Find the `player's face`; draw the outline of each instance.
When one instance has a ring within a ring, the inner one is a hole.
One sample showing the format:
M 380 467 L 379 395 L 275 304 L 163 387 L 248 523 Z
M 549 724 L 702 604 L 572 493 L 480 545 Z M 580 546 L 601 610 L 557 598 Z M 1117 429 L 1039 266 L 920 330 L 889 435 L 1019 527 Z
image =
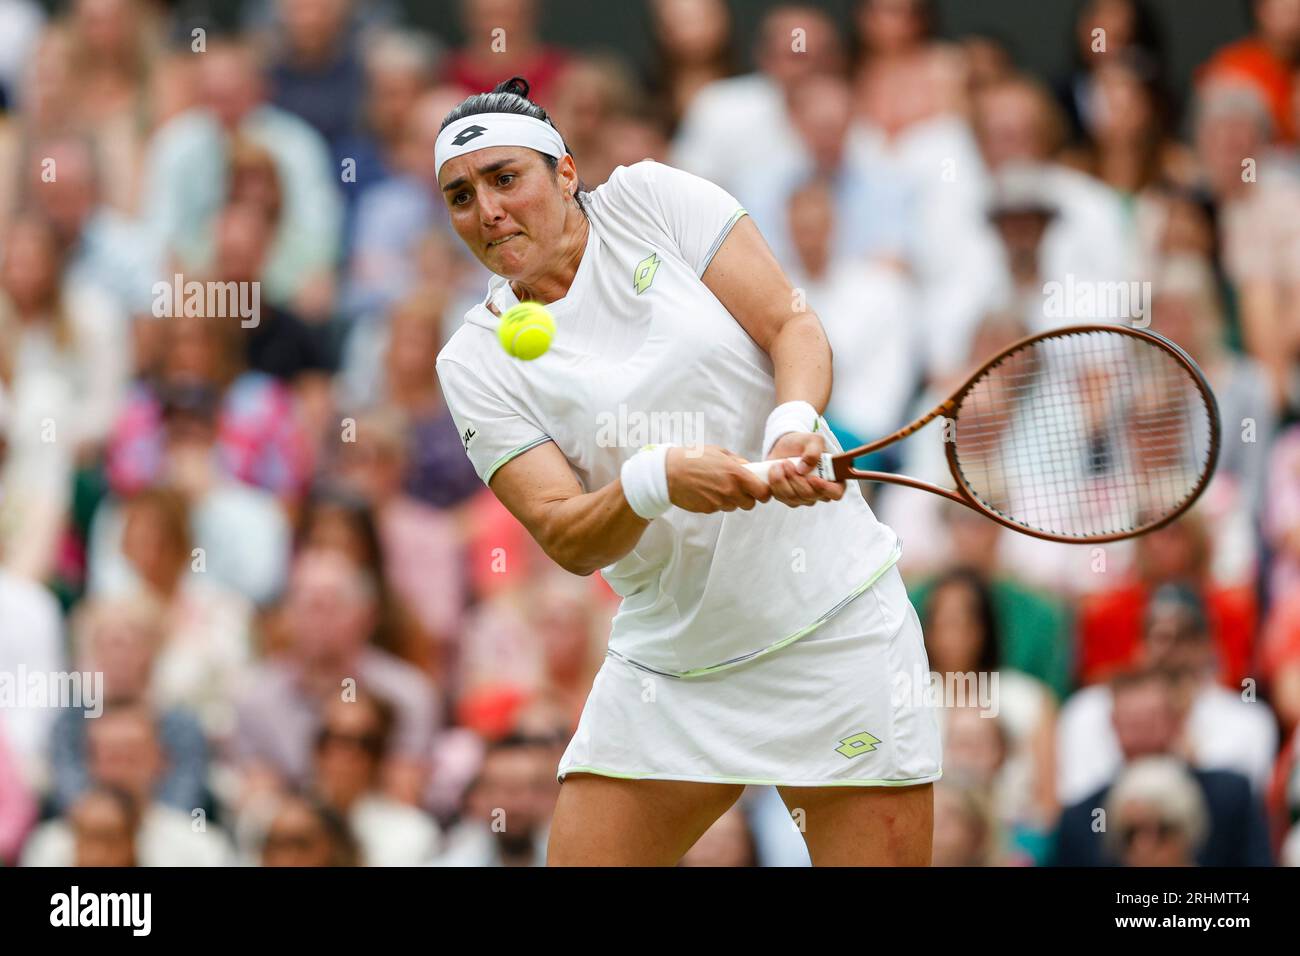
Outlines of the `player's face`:
M 574 187 L 569 181 L 573 161 L 566 156 L 556 174 L 551 171 L 541 154 L 528 148 L 503 146 L 483 149 L 452 159 L 443 166 L 439 179 L 454 229 L 473 253 L 491 272 L 512 279 L 528 281 L 547 272 L 548 257 L 564 245 L 561 241 L 566 221 L 565 193 Z

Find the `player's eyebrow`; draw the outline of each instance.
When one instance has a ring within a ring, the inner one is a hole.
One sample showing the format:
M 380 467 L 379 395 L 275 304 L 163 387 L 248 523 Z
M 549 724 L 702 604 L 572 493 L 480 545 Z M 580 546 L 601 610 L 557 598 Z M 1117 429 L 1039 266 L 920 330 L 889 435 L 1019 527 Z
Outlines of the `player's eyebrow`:
M 483 176 L 496 171 L 510 164 L 514 160 L 501 160 L 481 167 L 477 171 L 478 175 Z M 442 188 L 444 192 L 457 189 L 466 184 L 467 178 L 462 176 L 452 181 Z

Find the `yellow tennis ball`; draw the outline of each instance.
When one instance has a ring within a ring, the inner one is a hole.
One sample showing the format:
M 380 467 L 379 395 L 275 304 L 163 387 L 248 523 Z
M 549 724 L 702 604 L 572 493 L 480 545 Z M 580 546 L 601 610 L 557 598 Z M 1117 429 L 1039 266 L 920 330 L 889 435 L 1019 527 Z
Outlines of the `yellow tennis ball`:
M 556 331 L 556 324 L 550 312 L 541 303 L 526 301 L 511 308 L 503 315 L 498 331 L 499 342 L 508 354 L 522 360 L 533 360 L 548 352 Z

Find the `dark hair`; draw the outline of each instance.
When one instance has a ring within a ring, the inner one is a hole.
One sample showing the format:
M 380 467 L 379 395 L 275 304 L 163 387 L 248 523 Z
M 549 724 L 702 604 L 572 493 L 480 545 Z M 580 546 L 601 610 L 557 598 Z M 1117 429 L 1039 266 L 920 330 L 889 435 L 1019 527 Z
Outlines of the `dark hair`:
M 1143 51 L 1158 64 L 1163 64 L 1165 45 L 1159 21 L 1147 0 L 1125 0 L 1134 15 L 1134 30 L 1133 45 Z M 1069 21 L 1070 42 L 1075 71 L 1086 69 L 1088 60 L 1078 43 L 1078 31 L 1081 19 L 1096 0 L 1078 0 L 1074 12 Z
M 361 865 L 361 848 L 347 818 L 310 790 L 291 788 L 286 793 L 275 814 L 269 823 L 262 839 L 262 853 L 275 822 L 289 803 L 297 803 L 306 808 L 322 827 L 332 847 L 331 862 L 327 865 L 335 867 L 355 867 Z
M 328 510 L 337 511 L 345 520 L 362 545 L 365 553 L 359 570 L 375 588 L 375 606 L 378 616 L 372 640 L 375 646 L 416 663 L 419 654 L 414 633 L 418 626 L 413 619 L 405 601 L 393 590 L 374 508 L 365 497 L 335 482 L 326 481 L 313 487 L 300 516 L 294 549 L 295 554 L 308 547 L 313 530 Z
M 549 737 L 529 735 L 514 729 L 503 737 L 488 741 L 483 751 L 479 765 L 471 781 L 464 791 L 465 794 L 471 794 L 482 785 L 485 775 L 486 764 L 491 757 L 501 753 L 515 753 L 531 751 L 535 748 L 554 746 L 556 741 Z
M 358 704 L 369 707 L 375 717 L 376 726 L 373 736 L 373 747 L 369 750 L 375 761 L 381 761 L 386 758 L 397 718 L 397 712 L 393 704 L 385 697 L 360 690 L 356 695 L 353 705 Z M 327 721 L 322 721 L 316 736 L 315 746 L 318 751 L 330 740 L 330 729 Z
M 924 632 L 929 633 L 938 595 L 944 588 L 955 585 L 966 590 L 974 596 L 976 603 L 975 611 L 982 634 L 982 640 L 976 663 L 977 669 L 984 672 L 1000 671 L 1001 659 L 1000 637 L 991 589 L 981 573 L 973 568 L 959 566 L 948 570 L 935 579 L 930 587 L 924 610 L 925 625 Z
M 526 78 L 515 76 L 496 85 L 492 91 L 469 96 L 447 114 L 440 127 L 440 132 L 452 123 L 469 116 L 490 113 L 508 113 L 526 116 L 548 124 L 558 132 L 558 128 L 545 109 L 528 98 L 531 88 Z M 574 197 L 582 213 L 587 214 L 579 194 L 587 191 L 586 185 L 579 178 L 577 193 Z M 554 175 L 559 162 L 555 157 L 539 153 Z M 572 151 L 561 133 L 561 140 L 566 151 L 572 155 Z

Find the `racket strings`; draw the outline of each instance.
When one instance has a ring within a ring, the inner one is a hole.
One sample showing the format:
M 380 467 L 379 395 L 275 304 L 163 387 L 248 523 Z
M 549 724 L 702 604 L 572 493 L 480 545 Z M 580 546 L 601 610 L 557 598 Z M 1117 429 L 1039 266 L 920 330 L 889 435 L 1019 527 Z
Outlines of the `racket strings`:
M 956 414 L 954 458 L 968 491 L 984 506 L 1023 528 L 1057 536 L 1085 538 L 1132 532 L 1174 513 L 1197 493 L 1211 461 L 1214 414 L 1194 376 L 1174 355 L 1149 341 L 1117 332 L 1094 330 L 1039 339 L 1000 359 L 963 396 Z

